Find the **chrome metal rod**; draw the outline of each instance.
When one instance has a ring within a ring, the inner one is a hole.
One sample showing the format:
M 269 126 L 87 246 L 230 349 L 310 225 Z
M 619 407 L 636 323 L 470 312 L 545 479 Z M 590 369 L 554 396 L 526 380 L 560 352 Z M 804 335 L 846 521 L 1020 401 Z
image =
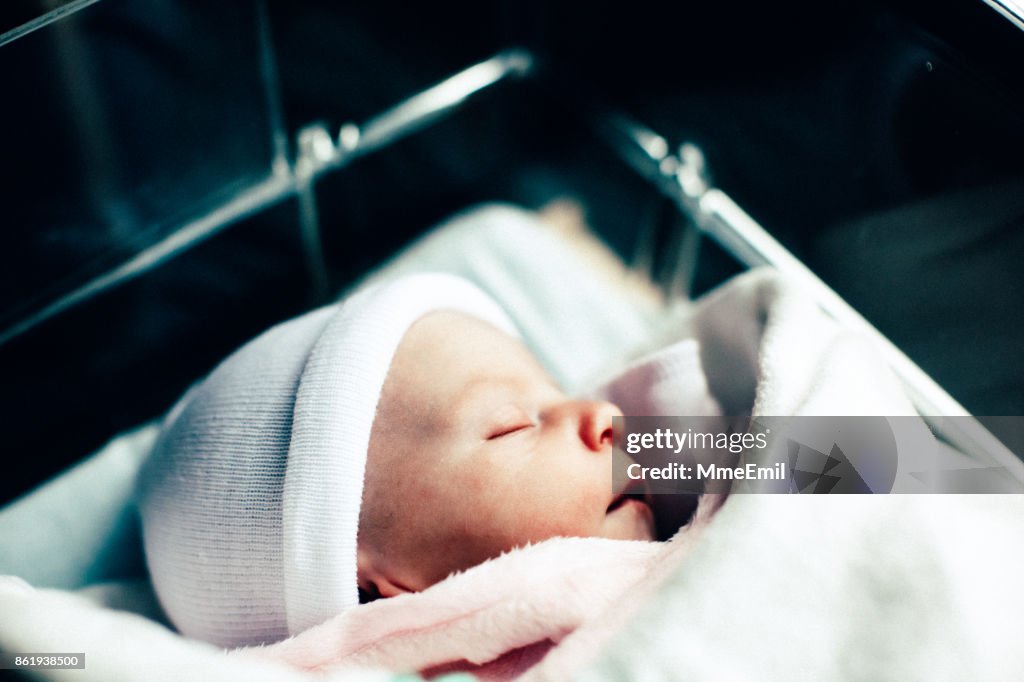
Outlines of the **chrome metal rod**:
M 440 116 L 457 107 L 477 93 L 506 79 L 522 77 L 529 73 L 533 64 L 532 56 L 528 51 L 516 49 L 503 52 L 455 75 L 362 124 L 359 143 L 354 152 L 366 153 L 418 130 L 434 121 Z
M 1024 4 L 1018 0 L 982 0 L 987 4 L 1020 29 L 1024 30 Z
M 316 171 L 318 174 L 344 165 L 358 157 L 395 142 L 426 127 L 476 95 L 503 81 L 524 77 L 531 73 L 534 63 L 533 55 L 525 49 L 509 49 L 454 75 L 359 125 L 348 123 L 342 126 L 336 144 L 330 154 L 321 154 Z
M 901 381 L 915 408 L 934 430 L 942 430 L 941 436 L 965 453 L 977 456 L 983 453 L 1007 470 L 1020 481 L 1024 482 L 1024 463 L 913 361 L 751 217 L 722 190 L 711 187 L 703 168 L 703 157 L 693 145 L 684 145 L 678 158 L 670 156 L 668 143 L 657 133 L 626 117 L 603 115 L 597 121 L 597 130 L 619 153 L 625 161 L 654 183 L 689 215 L 700 229 L 749 267 L 769 266 L 783 273 L 809 292 L 823 310 L 845 327 L 858 331 L 871 340 Z M 965 419 L 943 420 L 954 415 Z
M 27 22 L 7 31 L 0 35 L 0 46 L 4 45 L 27 35 L 65 17 L 75 13 L 93 4 L 99 0 L 72 0 Z
M 260 72 L 273 152 L 271 167 L 274 174 L 286 173 L 289 165 L 288 154 L 288 132 L 284 121 L 283 102 L 275 50 L 274 49 L 270 15 L 266 0 L 257 0 L 256 7 L 258 27 Z

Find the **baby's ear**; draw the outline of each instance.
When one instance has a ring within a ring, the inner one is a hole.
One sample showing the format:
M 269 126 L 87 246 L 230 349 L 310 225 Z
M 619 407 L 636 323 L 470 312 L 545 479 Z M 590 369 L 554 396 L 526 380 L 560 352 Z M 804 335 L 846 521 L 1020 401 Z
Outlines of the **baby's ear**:
M 380 598 L 388 598 L 412 591 L 400 584 L 392 581 L 380 574 L 375 574 L 371 577 L 367 575 L 360 574 L 359 581 L 359 599 L 360 603 L 367 603 Z
M 383 598 L 388 598 L 413 591 L 398 583 L 391 580 L 382 575 L 372 582 L 376 594 Z
M 375 600 L 379 598 L 388 598 L 413 591 L 388 575 L 387 571 L 382 569 L 366 552 L 359 551 L 357 560 L 358 566 L 358 583 L 360 602 L 363 603 Z

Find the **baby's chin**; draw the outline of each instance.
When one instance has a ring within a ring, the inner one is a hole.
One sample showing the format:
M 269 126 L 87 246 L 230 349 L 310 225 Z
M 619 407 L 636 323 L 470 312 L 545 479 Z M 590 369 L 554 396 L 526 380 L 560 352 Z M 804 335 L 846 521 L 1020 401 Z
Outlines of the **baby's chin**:
M 612 539 L 653 541 L 657 538 L 655 519 L 651 506 L 645 501 L 636 497 L 631 497 L 625 499 L 607 512 L 597 536 Z

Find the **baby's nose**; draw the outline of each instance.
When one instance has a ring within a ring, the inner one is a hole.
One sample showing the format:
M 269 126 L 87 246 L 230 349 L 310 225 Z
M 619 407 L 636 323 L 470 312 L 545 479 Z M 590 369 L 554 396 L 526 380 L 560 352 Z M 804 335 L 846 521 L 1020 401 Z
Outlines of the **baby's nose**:
M 618 407 L 611 403 L 604 401 L 576 401 L 578 408 L 578 431 L 580 439 L 588 449 L 597 452 L 602 451 L 605 445 L 611 443 L 613 438 L 613 418 L 622 414 Z

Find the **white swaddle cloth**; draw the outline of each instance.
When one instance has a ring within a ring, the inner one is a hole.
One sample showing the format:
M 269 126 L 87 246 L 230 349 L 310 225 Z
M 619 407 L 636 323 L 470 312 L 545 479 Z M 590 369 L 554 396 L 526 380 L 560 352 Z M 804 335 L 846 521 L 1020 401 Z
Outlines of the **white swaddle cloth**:
M 707 382 L 701 362 L 699 343 L 694 339 L 685 339 L 655 352 L 629 366 L 617 376 L 596 391 L 596 396 L 614 403 L 628 416 L 717 416 L 722 414 L 721 407 L 709 391 Z

